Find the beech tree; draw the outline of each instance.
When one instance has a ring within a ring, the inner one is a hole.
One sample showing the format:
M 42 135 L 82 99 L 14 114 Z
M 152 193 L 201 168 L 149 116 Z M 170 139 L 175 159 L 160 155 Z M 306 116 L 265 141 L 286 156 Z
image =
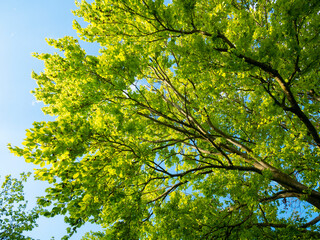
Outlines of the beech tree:
M 99 223 L 105 232 L 88 234 L 85 239 L 319 239 L 320 202 L 319 182 L 320 170 L 320 125 L 320 60 L 320 0 L 174 0 L 169 3 L 162 0 L 97 0 L 93 3 L 80 2 L 74 14 L 89 23 L 84 27 L 75 21 L 74 26 L 82 40 L 100 44 L 100 53 L 96 56 L 88 55 L 75 38 L 49 39 L 48 44 L 58 49 L 61 53 L 33 55 L 45 63 L 44 72 L 31 74 L 39 86 L 33 92 L 36 98 L 46 104 L 42 112 L 56 117 L 54 121 L 35 122 L 33 128 L 27 130 L 24 147 L 10 147 L 12 152 L 39 166 L 35 171 L 36 178 L 52 184 L 45 196 L 39 199 L 40 206 L 52 206 L 44 215 L 67 214 L 66 221 L 70 224 L 69 235 L 86 222 Z

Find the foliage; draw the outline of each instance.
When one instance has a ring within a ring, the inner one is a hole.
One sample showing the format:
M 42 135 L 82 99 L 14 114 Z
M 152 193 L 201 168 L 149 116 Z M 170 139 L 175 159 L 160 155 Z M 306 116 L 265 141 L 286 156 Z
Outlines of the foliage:
M 82 238 L 81 240 L 100 240 L 107 239 L 105 240 L 109 239 L 105 237 L 107 236 L 103 233 L 101 232 L 95 232 L 89 231 L 91 232 L 86 233 Z
M 31 237 L 27 237 L 22 233 L 25 231 L 30 231 L 37 226 L 36 221 L 38 217 L 38 208 L 34 208 L 26 212 L 27 207 L 27 203 L 24 198 L 23 186 L 23 182 L 25 182 L 30 174 L 25 174 L 21 174 L 21 179 L 16 179 L 9 175 L 5 177 L 5 179 L 1 187 L 0 198 L 0 240 L 10 240 L 14 239 L 19 240 L 31 240 Z
M 105 228 L 104 236 L 108 239 L 284 239 L 319 239 L 320 201 L 319 182 L 320 170 L 319 147 L 320 98 L 319 57 L 320 2 L 316 0 L 196 0 L 174 0 L 169 5 L 160 0 L 97 0 L 91 4 L 82 1 L 75 13 L 90 24 L 82 28 L 76 21 L 74 26 L 83 40 L 101 44 L 99 56 L 88 56 L 75 38 L 67 37 L 57 40 L 49 39 L 47 43 L 63 53 L 34 55 L 45 63 L 45 72 L 32 75 L 39 85 L 33 92 L 37 99 L 44 102 L 43 112 L 56 117 L 55 121 L 37 122 L 27 132 L 23 148 L 10 147 L 14 153 L 39 166 L 35 172 L 36 178 L 54 184 L 39 202 L 41 206 L 54 206 L 46 215 L 69 214 L 66 220 L 70 225 L 69 235 L 87 221 L 100 224 Z

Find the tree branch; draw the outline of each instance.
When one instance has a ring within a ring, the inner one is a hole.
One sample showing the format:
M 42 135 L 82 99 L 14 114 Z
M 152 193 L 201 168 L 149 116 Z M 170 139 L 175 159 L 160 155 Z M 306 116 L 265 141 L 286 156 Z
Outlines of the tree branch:
M 320 221 L 320 215 L 318 216 L 309 222 L 299 227 L 302 228 L 307 228 L 313 225 L 314 225 Z
M 297 198 L 301 197 L 302 194 L 300 194 L 296 192 L 292 191 L 284 190 L 285 191 L 281 191 L 277 193 L 272 196 L 258 200 L 262 203 L 265 202 L 274 201 L 279 199 L 282 198 L 297 197 Z
M 184 182 L 179 182 L 170 187 L 169 189 L 159 196 L 152 200 L 148 202 L 148 204 L 156 201 L 162 198 L 164 198 L 177 188 L 182 185 L 188 182 L 189 181 L 182 181 Z

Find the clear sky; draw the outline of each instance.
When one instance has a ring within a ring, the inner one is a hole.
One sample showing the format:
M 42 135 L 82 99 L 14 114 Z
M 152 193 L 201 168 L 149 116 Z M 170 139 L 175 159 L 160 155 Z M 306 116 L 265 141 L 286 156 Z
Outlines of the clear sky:
M 30 91 L 36 87 L 35 81 L 31 77 L 32 70 L 38 73 L 43 70 L 43 63 L 31 56 L 31 52 L 41 52 L 51 53 L 55 51 L 45 43 L 45 38 L 60 38 L 66 36 L 76 36 L 76 32 L 72 28 L 72 22 L 75 18 L 71 11 L 77 8 L 72 0 L 0 0 L 0 167 L 1 181 L 5 175 L 11 174 L 17 177 L 21 171 L 31 171 L 35 166 L 24 162 L 23 158 L 18 158 L 9 153 L 7 148 L 7 144 L 18 145 L 22 142 L 25 134 L 25 129 L 32 127 L 34 121 L 52 120 L 49 116 L 44 116 L 41 110 L 41 103 L 36 102 Z M 48 219 L 42 218 L 38 221 L 39 227 L 26 235 L 42 240 L 50 239 L 54 235 L 56 239 L 60 239 L 65 233 L 66 226 L 63 222 L 63 217 Z M 25 188 L 27 200 L 33 205 L 35 197 L 42 194 L 46 185 L 40 182 L 29 182 Z M 97 54 L 97 46 L 91 45 L 87 43 L 80 44 L 86 49 L 87 53 L 92 54 Z M 71 239 L 78 240 L 88 229 L 97 229 L 96 227 L 88 226 Z

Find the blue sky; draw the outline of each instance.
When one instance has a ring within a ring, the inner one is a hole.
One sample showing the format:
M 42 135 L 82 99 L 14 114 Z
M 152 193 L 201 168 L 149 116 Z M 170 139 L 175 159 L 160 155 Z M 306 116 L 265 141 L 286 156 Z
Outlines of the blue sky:
M 0 162 L 1 166 L 0 170 L 1 180 L 3 180 L 4 176 L 10 174 L 17 177 L 21 171 L 32 171 L 34 165 L 25 163 L 23 159 L 10 154 L 7 148 L 7 144 L 18 145 L 22 142 L 25 134 L 25 129 L 32 127 L 33 121 L 53 120 L 48 116 L 44 116 L 41 110 L 41 103 L 36 102 L 30 91 L 36 87 L 36 83 L 31 77 L 32 70 L 38 73 L 43 70 L 43 63 L 31 56 L 31 52 L 40 52 L 53 53 L 55 50 L 46 44 L 45 38 L 60 38 L 66 36 L 76 36 L 76 32 L 72 28 L 72 22 L 75 17 L 70 11 L 76 9 L 74 0 L 12 0 L 8 1 L 0 1 Z M 42 240 L 50 239 L 52 235 L 59 239 L 64 235 L 66 226 L 63 222 L 63 216 L 58 218 L 48 219 L 43 218 L 39 220 L 39 227 L 26 235 Z M 25 188 L 27 200 L 33 205 L 35 197 L 43 193 L 46 186 L 44 183 L 29 181 Z M 82 43 L 88 54 L 96 54 L 98 50 L 96 46 L 88 43 Z M 71 239 L 76 240 L 81 238 L 82 234 L 90 229 L 97 229 L 97 227 L 87 226 Z

